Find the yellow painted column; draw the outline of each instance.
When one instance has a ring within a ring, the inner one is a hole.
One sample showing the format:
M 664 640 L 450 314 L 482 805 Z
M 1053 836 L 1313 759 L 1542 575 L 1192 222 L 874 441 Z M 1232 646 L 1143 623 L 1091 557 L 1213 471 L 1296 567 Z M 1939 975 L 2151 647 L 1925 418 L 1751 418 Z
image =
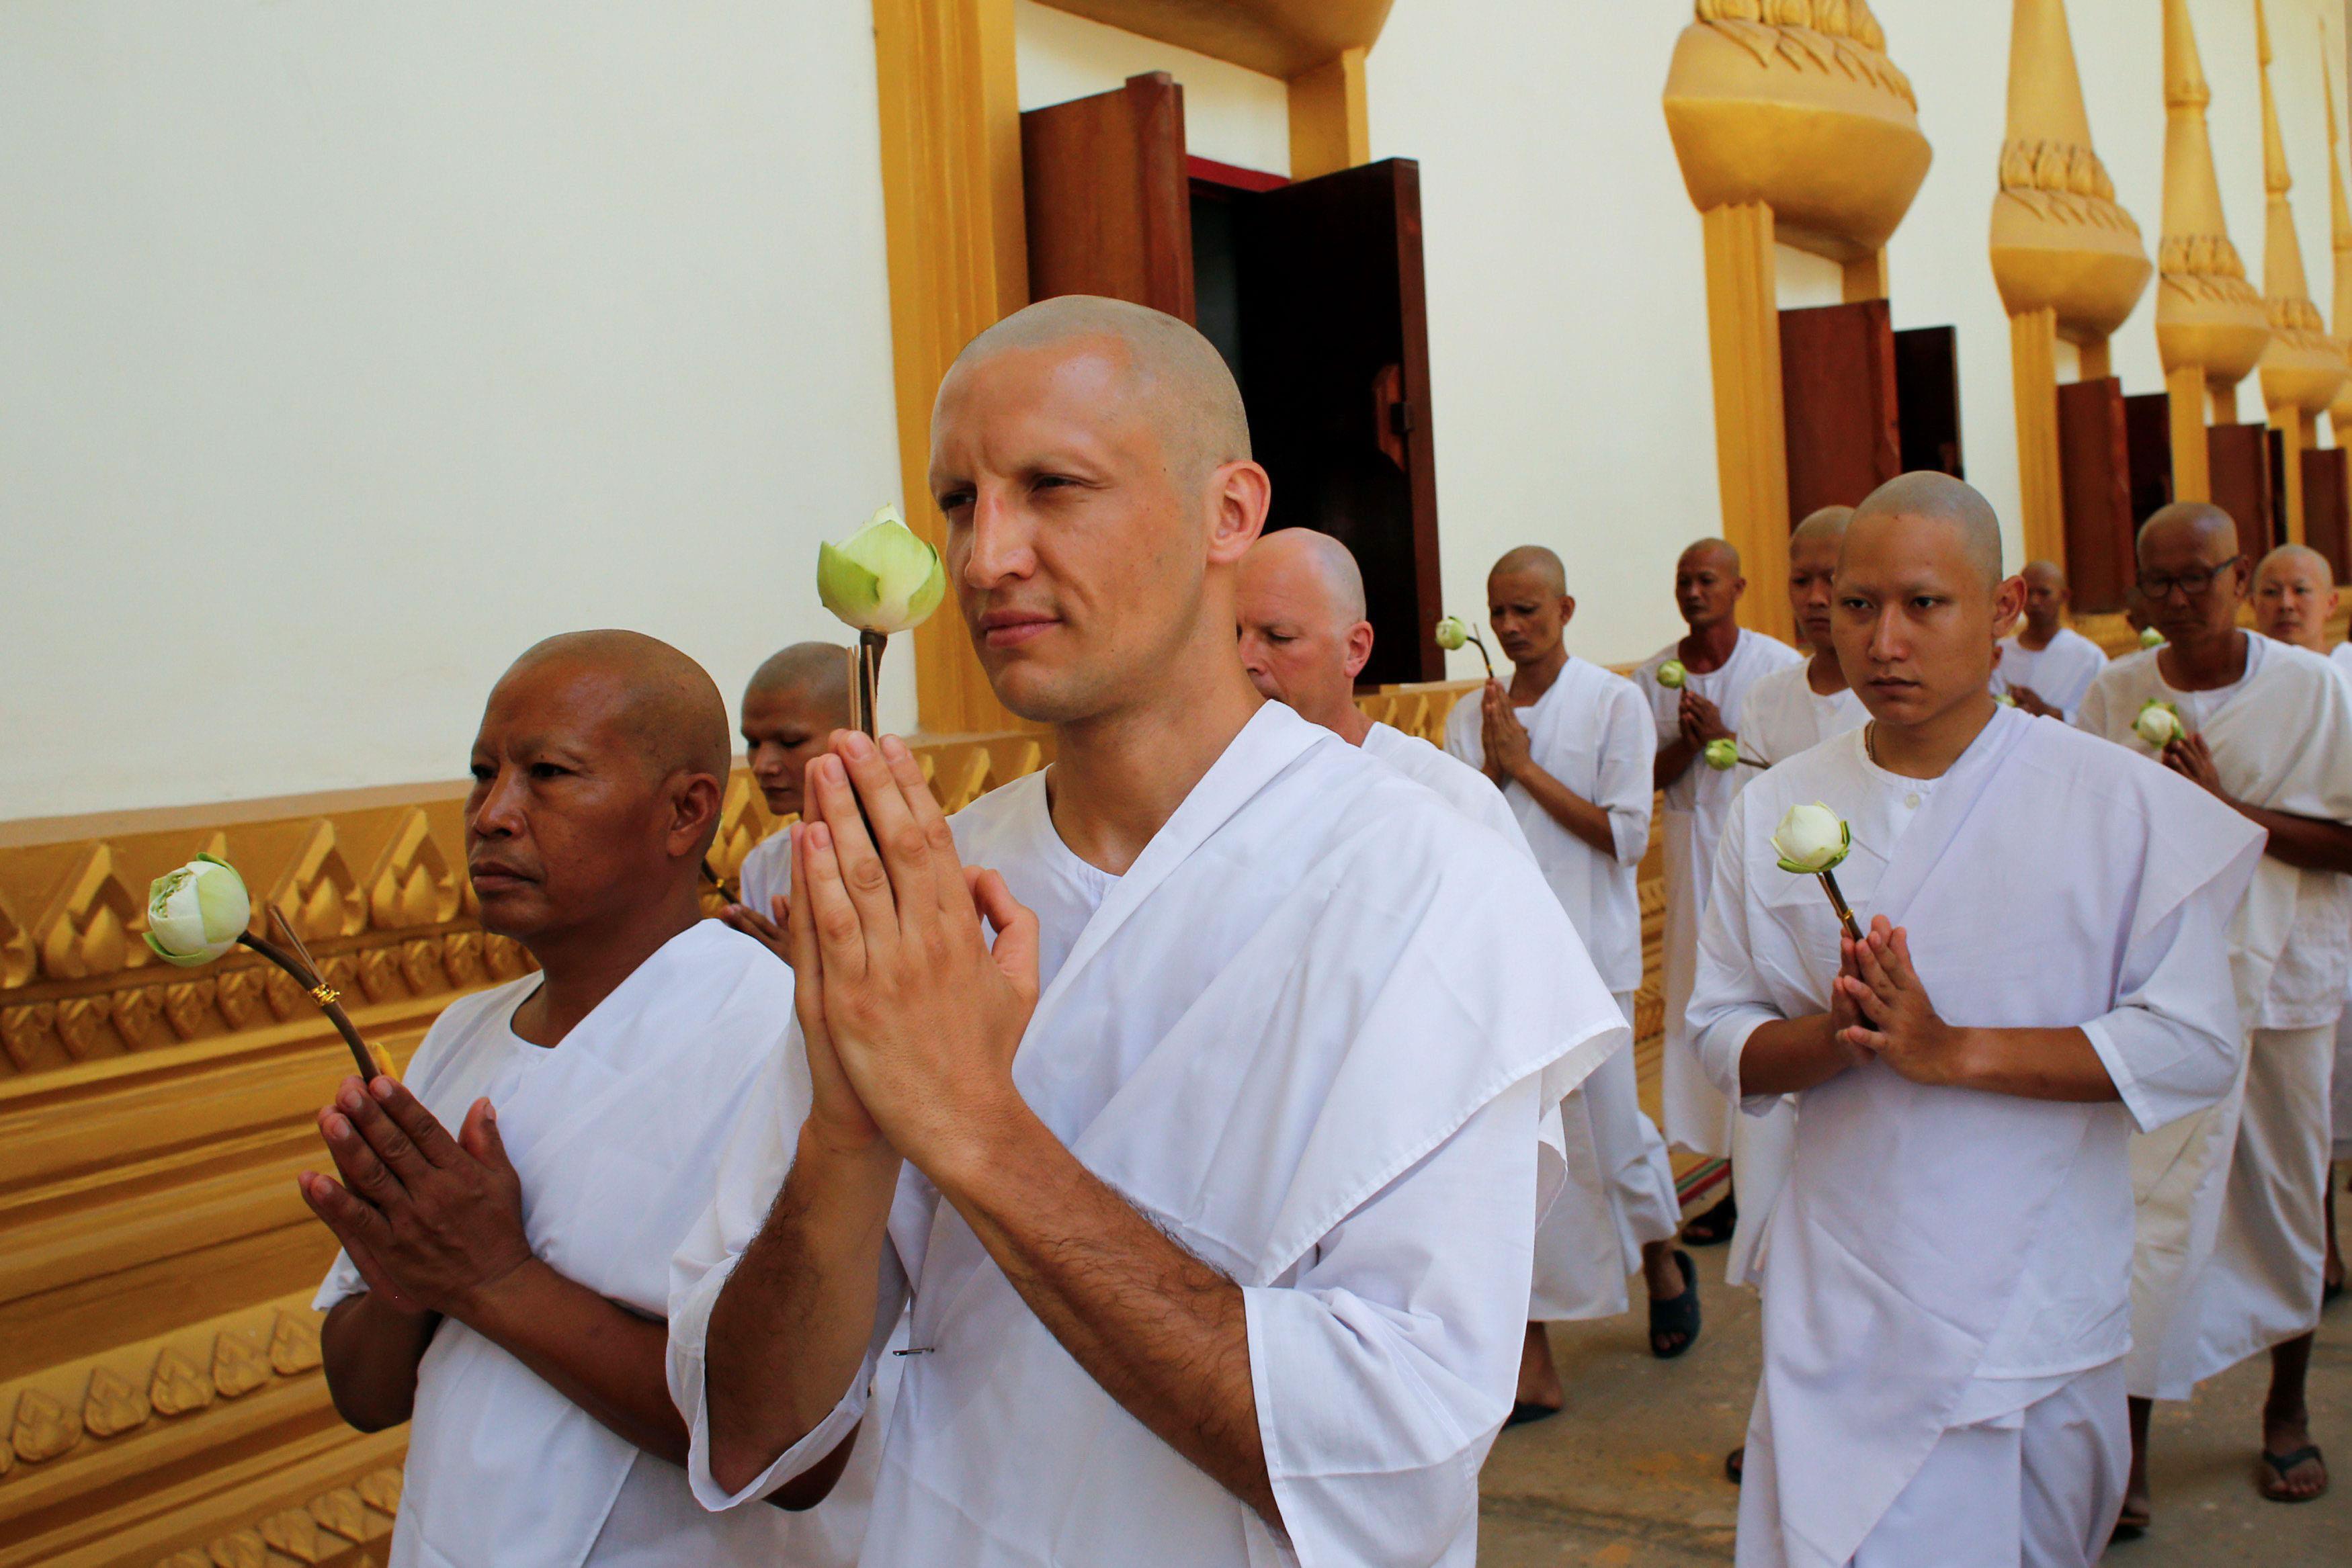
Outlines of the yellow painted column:
M 2286 542 L 2300 544 L 2305 543 L 2306 533 L 2301 455 L 2311 444 L 2305 419 L 2293 407 L 2282 407 L 2273 411 L 2269 426 L 2281 433 Z
M 1842 263 L 1842 300 L 1848 304 L 1891 298 L 1885 251 L 1882 248 L 1858 259 Z
M 2011 316 L 2012 376 L 2021 494 L 2021 520 L 2027 560 L 2064 561 L 2063 486 L 2058 429 L 2055 357 L 2056 315 L 2047 308 Z
M 912 527 L 937 543 L 944 541 L 944 520 L 928 494 L 929 421 L 939 382 L 964 342 L 1028 300 L 1018 106 L 1014 74 L 1013 0 L 873 0 L 894 369 L 905 515 Z M 1014 724 L 989 687 L 959 615 L 937 614 L 913 632 L 919 721 L 926 732 L 947 734 L 1001 728 Z
M 1758 590 L 1746 597 L 1743 622 L 1754 629 L 1792 642 L 1794 628 L 1785 594 L 1776 591 L 1787 579 L 1790 518 L 1772 210 L 1760 202 L 1716 208 L 1702 214 L 1719 479 L 1725 537 L 1741 554 L 1746 577 Z
M 1291 178 L 1304 180 L 1370 162 L 1364 48 L 1352 47 L 1288 80 L 1288 103 Z
M 2206 438 L 2208 394 L 2200 367 L 2189 363 L 2168 371 L 2166 377 L 2169 418 L 2169 436 L 2174 500 L 2209 502 L 2211 497 L 2210 458 Z

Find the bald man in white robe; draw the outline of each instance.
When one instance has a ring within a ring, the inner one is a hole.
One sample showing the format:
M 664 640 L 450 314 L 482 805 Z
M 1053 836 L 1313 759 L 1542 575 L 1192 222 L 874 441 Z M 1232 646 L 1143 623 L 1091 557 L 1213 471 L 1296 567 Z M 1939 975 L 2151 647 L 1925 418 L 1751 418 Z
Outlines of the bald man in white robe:
M 1846 680 L 1833 643 L 1832 587 L 1838 557 L 1853 508 L 1831 506 L 1805 517 L 1790 535 L 1790 592 L 1793 622 L 1810 652 L 1805 662 L 1769 672 L 1756 681 L 1745 698 L 1739 739 L 1740 754 L 1770 768 L 1864 724 L 1868 713 Z M 1738 1208 L 1725 1272 L 1728 1283 L 1759 1286 L 1768 1227 L 1793 1154 L 1795 1103 L 1787 1100 L 1764 1114 L 1735 1116 L 1731 1153 Z M 1737 777 L 1742 789 L 1758 776 L 1756 768 L 1742 766 Z
M 1676 561 L 1675 603 L 1689 631 L 1643 664 L 1633 680 L 1651 707 L 1655 726 L 1654 786 L 1663 792 L 1666 908 L 1663 946 L 1664 1037 L 1662 1068 L 1664 1134 L 1668 1143 L 1708 1156 L 1730 1155 L 1730 1109 L 1698 1066 L 1688 1008 L 1713 855 L 1742 769 L 1717 770 L 1702 758 L 1708 741 L 1738 736 L 1748 692 L 1763 674 L 1802 662 L 1794 648 L 1738 625 L 1737 609 L 1747 586 L 1737 550 L 1721 539 L 1692 543 Z M 1730 1197 L 1694 1223 L 1693 1239 L 1728 1240 L 1738 1208 Z M 1685 675 L 1679 690 L 1659 680 L 1668 662 L 1680 664 Z
M 1996 705 L 1988 689 L 1997 621 L 2021 591 L 2000 574 L 1999 525 L 1980 497 L 1948 476 L 1915 473 L 1884 486 L 1855 510 L 1836 575 L 1835 644 L 1873 721 L 1769 769 L 1736 801 L 1716 863 L 1694 1009 L 1707 1070 L 1750 1113 L 1797 1094 L 1797 1150 L 1765 1258 L 1763 1373 L 1749 1427 L 1736 1556 L 1743 1568 L 2084 1567 L 2100 1557 L 2121 1502 L 2129 1448 L 2122 1399 L 2132 1238 L 2129 1134 L 2194 1112 L 2228 1092 L 2235 1054 L 2223 934 L 2260 852 L 2260 831 L 2197 789 L 2058 724 Z M 1772 839 L 1790 810 L 1819 802 L 1844 820 L 1852 848 L 1834 872 L 1864 936 L 1846 938 L 1819 879 L 1788 871 Z
M 2108 663 L 2104 648 L 2063 623 L 2070 594 L 2063 570 L 2052 561 L 2030 561 L 2019 574 L 2025 586 L 2024 610 L 2019 630 L 2000 639 L 1996 686 L 2029 713 L 2073 723 L 2092 682 Z
M 1509 1408 L 1547 1150 L 1563 1093 L 1623 1043 L 1624 1025 L 1532 866 L 1423 787 L 1255 691 L 1235 648 L 1234 569 L 1263 527 L 1269 497 L 1230 372 L 1205 339 L 1172 317 L 1112 300 L 1060 297 L 1021 310 L 969 344 L 943 382 L 932 420 L 931 488 L 947 518 L 947 573 L 995 693 L 1013 712 L 1054 727 L 1056 761 L 943 821 L 904 744 L 845 733 L 808 770 L 813 819 L 796 829 L 790 930 L 813 1108 L 797 1128 L 761 1095 L 722 1167 L 714 1208 L 678 1260 L 671 1301 L 671 1386 L 693 1438 L 689 1474 L 707 1505 L 733 1510 L 826 1460 L 858 1424 L 882 1337 L 911 1296 L 913 1321 L 863 1557 L 866 1568 L 1164 1562 L 1202 1565 L 1473 1563 L 1478 1467 Z
M 2303 1386 L 2319 1309 L 2326 1248 L 2324 1210 L 2330 1139 L 2328 1089 L 2352 947 L 2352 693 L 2320 656 L 2237 627 L 2250 574 L 2229 515 L 2201 502 L 2161 508 L 2143 526 L 2137 540 L 2138 586 L 2167 643 L 2114 662 L 2095 681 L 2081 709 L 2081 727 L 2191 781 L 2267 832 L 2266 849 L 2230 946 L 2245 1051 L 2237 1088 L 2204 1116 L 2140 1143 L 2133 1152 L 2140 1200 L 2130 1377 L 2137 1452 L 2128 1524 L 2145 1528 L 2150 1510 L 2145 1461 L 2151 1400 L 2187 1400 L 2195 1384 L 2267 1349 L 2273 1373 L 2263 1418 L 2263 1494 L 2300 1501 L 2326 1490 L 2327 1469 L 2311 1434 Z M 2158 749 L 2135 732 L 2147 703 L 2170 705 L 2185 733 Z
M 772 818 L 781 821 L 802 814 L 805 766 L 823 751 L 832 733 L 850 724 L 846 648 L 825 642 L 808 642 L 790 645 L 765 659 L 748 682 L 741 700 L 740 727 L 746 763 Z M 740 900 L 721 914 L 729 925 L 758 939 L 789 962 L 782 914 L 789 894 L 791 849 L 789 834 L 778 831 L 752 848 L 739 871 Z

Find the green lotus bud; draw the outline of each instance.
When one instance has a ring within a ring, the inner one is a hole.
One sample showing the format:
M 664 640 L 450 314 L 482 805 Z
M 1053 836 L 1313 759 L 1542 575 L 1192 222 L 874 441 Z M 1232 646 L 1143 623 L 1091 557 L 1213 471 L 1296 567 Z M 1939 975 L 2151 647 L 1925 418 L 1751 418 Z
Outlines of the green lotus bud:
M 1816 874 L 1832 870 L 1847 857 L 1852 842 L 1850 827 L 1823 803 L 1791 806 L 1769 840 L 1778 853 L 1780 869 L 1798 874 Z
M 946 593 L 944 565 L 936 549 L 908 528 L 895 506 L 885 506 L 839 546 L 820 543 L 817 591 L 824 605 L 851 627 L 885 635 L 916 626 L 934 612 Z
M 1717 771 L 1729 771 L 1738 765 L 1738 756 L 1736 740 L 1727 737 L 1709 741 L 1703 749 L 1704 759 L 1708 767 Z
M 151 886 L 145 938 L 150 948 L 167 962 L 179 967 L 198 967 L 218 958 L 238 941 L 251 916 L 247 890 L 236 870 L 211 855 L 200 853 L 192 862 L 154 880 Z
M 2143 629 L 2139 634 L 2139 645 L 2144 649 L 2150 649 L 2163 646 L 2167 640 L 2161 632 L 2152 625 Z
M 2176 707 L 2170 702 L 2151 698 L 2144 703 L 2134 721 L 2133 728 L 2137 737 L 2159 751 L 2170 742 L 2185 734 L 2185 727 Z
M 1681 661 L 1670 659 L 1662 664 L 1655 672 L 1655 678 L 1660 685 L 1668 689 L 1677 690 L 1685 687 L 1687 678 L 1687 672 Z
M 1447 652 L 1459 651 L 1469 643 L 1471 635 L 1470 629 L 1459 617 L 1448 615 L 1440 621 L 1434 629 L 1434 639 L 1441 649 Z
M 1998 705 L 2005 706 L 2013 707 L 2017 706 L 2015 698 L 2006 692 L 1994 694 L 1994 699 Z

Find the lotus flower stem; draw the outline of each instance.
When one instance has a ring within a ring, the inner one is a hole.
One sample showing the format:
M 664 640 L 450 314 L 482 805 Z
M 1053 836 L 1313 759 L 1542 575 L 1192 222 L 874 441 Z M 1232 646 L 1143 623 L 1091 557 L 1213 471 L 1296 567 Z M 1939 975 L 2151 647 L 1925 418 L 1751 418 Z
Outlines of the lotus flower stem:
M 1752 767 L 1760 769 L 1769 769 L 1772 765 L 1760 759 L 1755 758 L 1742 754 L 1737 758 L 1738 764 Z
M 1848 938 L 1858 944 L 1864 940 L 1864 935 L 1854 916 L 1843 897 L 1832 870 L 1823 870 L 1817 874 Z
M 1495 677 L 1495 670 L 1490 658 L 1481 638 L 1474 632 L 1471 637 L 1471 642 L 1478 650 L 1486 671 L 1487 680 L 1492 681 Z
M 268 910 L 270 919 L 293 951 L 246 932 L 236 941 L 276 965 L 310 994 L 349 1048 L 363 1082 L 371 1082 L 377 1076 L 392 1076 L 387 1066 L 379 1061 L 360 1036 L 340 1001 L 338 993 L 325 982 L 301 939 L 274 904 Z
M 879 668 L 887 640 L 885 633 L 861 629 L 857 643 L 849 651 L 851 710 L 852 726 L 871 738 L 877 737 L 877 705 Z

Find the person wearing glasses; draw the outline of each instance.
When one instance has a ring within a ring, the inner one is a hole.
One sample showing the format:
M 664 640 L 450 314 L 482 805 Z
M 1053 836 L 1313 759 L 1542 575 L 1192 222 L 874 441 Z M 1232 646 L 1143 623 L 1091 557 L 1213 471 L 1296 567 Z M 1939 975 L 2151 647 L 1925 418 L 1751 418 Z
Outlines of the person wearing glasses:
M 2310 1432 L 2303 1388 L 2320 1304 L 2325 1245 L 2322 1204 L 2330 1147 L 2329 1090 L 2335 1029 L 2352 962 L 2352 690 L 2320 655 L 2239 628 L 2251 575 L 2232 518 L 2210 504 L 2180 502 L 2154 513 L 2137 536 L 2138 592 L 2167 644 L 2113 662 L 2094 682 L 2080 708 L 2080 727 L 2130 747 L 2193 781 L 2267 831 L 2265 852 L 2231 934 L 2231 967 L 2246 1045 L 2238 1090 L 2209 1111 L 2136 1141 L 2133 1175 L 2138 1200 L 2131 1354 L 2126 1368 L 2134 1439 L 2133 1475 L 2119 1531 L 2146 1529 L 2149 1506 L 2146 1458 L 2152 1400 L 2187 1400 L 2195 1384 L 2263 1349 L 2271 1352 L 2273 1375 L 2263 1412 L 2262 1494 L 2276 1501 L 2306 1501 L 2326 1490 L 2326 1469 Z M 2147 738 L 2164 726 L 2139 722 L 2147 704 L 2168 705 L 2180 721 L 2159 747 Z

